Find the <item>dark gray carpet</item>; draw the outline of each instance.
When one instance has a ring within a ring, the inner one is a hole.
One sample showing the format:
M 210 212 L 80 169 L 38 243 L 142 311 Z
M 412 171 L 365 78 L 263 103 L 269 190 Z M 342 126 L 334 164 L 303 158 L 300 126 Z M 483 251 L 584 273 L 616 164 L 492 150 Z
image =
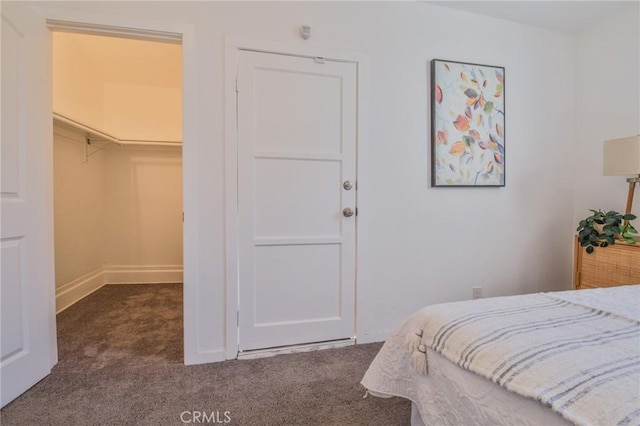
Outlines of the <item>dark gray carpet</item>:
M 364 390 L 359 383 L 368 365 L 380 348 L 380 343 L 264 358 L 193 366 L 183 366 L 182 325 L 182 286 L 173 284 L 156 285 L 108 285 L 57 315 L 59 361 L 50 375 L 0 411 L 1 425 L 183 425 L 180 416 L 194 424 L 193 411 L 205 412 L 209 418 L 199 418 L 199 423 L 214 423 L 232 419 L 226 424 L 239 425 L 405 425 L 409 423 L 410 409 L 409 402 L 399 399 L 363 398 Z

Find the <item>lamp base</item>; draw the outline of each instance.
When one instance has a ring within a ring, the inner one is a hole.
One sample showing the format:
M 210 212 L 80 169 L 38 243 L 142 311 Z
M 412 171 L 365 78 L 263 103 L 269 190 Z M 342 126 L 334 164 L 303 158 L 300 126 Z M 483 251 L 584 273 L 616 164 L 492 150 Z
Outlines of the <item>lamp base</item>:
M 628 195 L 626 209 L 625 214 L 631 214 L 634 192 L 636 183 L 640 182 L 640 174 L 638 177 L 630 178 L 626 179 L 629 184 Z

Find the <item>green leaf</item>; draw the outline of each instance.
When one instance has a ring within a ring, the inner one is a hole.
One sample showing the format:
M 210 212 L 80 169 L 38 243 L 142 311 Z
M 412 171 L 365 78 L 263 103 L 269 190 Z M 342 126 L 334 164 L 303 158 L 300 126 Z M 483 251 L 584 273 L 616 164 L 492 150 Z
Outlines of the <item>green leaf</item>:
M 636 215 L 632 214 L 626 214 L 621 218 L 624 220 L 631 221 L 629 220 L 634 220 L 638 217 Z
M 604 248 L 608 246 L 610 244 L 606 241 L 604 241 L 600 243 L 600 247 L 603 247 Z
M 486 102 L 483 109 L 486 114 L 490 114 L 493 110 L 494 106 L 494 103 L 490 101 L 489 101 L 487 102 Z
M 583 237 L 588 235 L 592 233 L 592 229 L 586 228 L 579 232 L 579 237 Z

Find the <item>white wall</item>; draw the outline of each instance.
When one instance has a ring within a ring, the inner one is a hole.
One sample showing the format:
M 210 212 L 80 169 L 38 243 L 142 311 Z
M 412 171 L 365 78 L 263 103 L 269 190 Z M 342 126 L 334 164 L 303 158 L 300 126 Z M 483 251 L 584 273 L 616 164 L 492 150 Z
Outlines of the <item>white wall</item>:
M 74 119 L 94 128 L 104 130 L 103 100 L 102 82 L 97 77 L 100 73 L 100 67 L 95 66 L 88 56 L 89 52 L 77 43 L 77 36 L 67 33 L 54 33 L 53 37 L 52 72 L 54 92 L 53 103 L 53 111 Z
M 176 44 L 63 32 L 53 32 L 53 82 L 54 92 L 53 107 L 54 111 L 115 136 L 122 140 L 142 140 L 181 141 L 182 135 L 181 45 Z
M 575 66 L 576 96 L 575 125 L 576 131 L 573 151 L 576 164 L 574 178 L 574 224 L 591 213 L 587 209 L 615 210 L 625 212 L 628 186 L 624 176 L 602 176 L 602 144 L 604 140 L 633 136 L 640 133 L 640 5 L 636 3 L 620 13 L 576 35 Z M 636 189 L 633 212 L 640 217 L 640 195 Z M 636 228 L 640 221 L 635 221 Z
M 60 291 L 60 288 L 82 277 L 100 270 L 104 263 L 105 252 L 104 243 L 106 236 L 106 210 L 105 151 L 100 151 L 91 156 L 90 161 L 85 162 L 84 135 L 54 125 L 54 222 L 56 289 Z
M 104 81 L 103 86 L 103 105 L 105 129 L 115 134 L 122 140 L 150 140 L 157 141 L 178 142 L 182 140 L 181 108 L 182 93 L 180 88 L 141 85 L 136 83 L 124 83 Z
M 240 36 L 254 35 L 269 39 L 298 41 L 295 32 L 298 25 L 311 24 L 314 42 L 369 54 L 369 137 L 367 141 L 369 182 L 359 182 L 368 189 L 370 204 L 362 213 L 369 219 L 369 282 L 359 282 L 359 338 L 383 336 L 412 311 L 426 304 L 470 298 L 472 286 L 483 286 L 485 296 L 569 288 L 571 272 L 571 209 L 570 154 L 573 129 L 564 122 L 573 109 L 573 63 L 570 36 L 418 3 L 317 4 L 253 4 L 226 6 L 225 20 L 211 25 L 222 33 Z M 464 189 L 429 188 L 429 109 L 428 62 L 432 57 L 506 66 L 507 140 L 506 188 Z M 550 210 L 561 214 L 548 215 Z
M 105 221 L 106 225 L 105 252 L 105 261 L 110 265 L 143 267 L 158 266 L 173 266 L 181 268 L 182 264 L 182 178 L 181 155 L 179 151 L 141 150 L 114 150 L 107 151 L 105 163 L 106 191 Z
M 369 176 L 359 183 L 368 190 L 369 204 L 361 212 L 369 218 L 368 257 L 358 268 L 369 280 L 359 281 L 358 336 L 363 341 L 383 338 L 411 312 L 426 304 L 470 298 L 472 286 L 483 286 L 485 296 L 570 288 L 571 278 L 574 164 L 575 54 L 572 36 L 417 2 L 281 2 L 118 3 L 116 16 L 113 3 L 72 3 L 42 4 L 45 15 L 126 24 L 129 15 L 153 25 L 153 21 L 191 25 L 190 41 L 197 66 L 191 77 L 194 116 L 187 117 L 194 128 L 193 139 L 185 142 L 185 167 L 189 167 L 188 198 L 194 200 L 185 213 L 198 235 L 193 251 L 196 269 L 190 291 L 198 295 L 197 328 L 186 332 L 195 337 L 187 351 L 204 355 L 189 359 L 196 362 L 218 357 L 225 345 L 224 120 L 224 36 L 234 36 L 329 47 L 366 53 L 369 57 L 368 120 L 366 147 Z M 428 61 L 437 58 L 504 66 L 506 70 L 506 188 L 429 188 L 429 105 Z M 296 33 L 301 25 L 312 26 L 312 39 L 304 43 Z

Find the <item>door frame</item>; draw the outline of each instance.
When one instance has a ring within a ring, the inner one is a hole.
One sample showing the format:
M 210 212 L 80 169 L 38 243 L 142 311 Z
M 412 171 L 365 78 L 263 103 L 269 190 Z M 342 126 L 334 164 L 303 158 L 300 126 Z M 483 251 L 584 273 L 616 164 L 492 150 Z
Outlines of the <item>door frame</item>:
M 225 37 L 225 84 L 224 88 L 225 104 L 225 231 L 226 323 L 225 327 L 226 359 L 237 359 L 239 351 L 239 330 L 238 326 L 239 306 L 239 255 L 237 178 L 238 166 L 238 129 L 236 80 L 239 52 L 243 50 L 312 58 L 319 57 L 332 60 L 356 63 L 357 68 L 356 131 L 356 180 L 357 184 L 356 203 L 358 210 L 356 233 L 355 323 L 356 337 L 359 333 L 363 321 L 357 306 L 362 306 L 360 299 L 370 281 L 366 275 L 370 269 L 366 265 L 367 260 L 368 234 L 368 202 L 367 191 L 368 179 L 367 160 L 367 127 L 368 56 L 363 53 L 337 49 L 318 44 L 269 41 L 251 38 Z
M 198 138 L 197 115 L 197 55 L 194 25 L 164 21 L 127 15 L 111 15 L 107 13 L 97 13 L 59 7 L 54 4 L 40 4 L 34 7 L 45 19 L 45 24 L 50 35 L 54 30 L 105 35 L 117 35 L 133 38 L 164 42 L 180 40 L 182 47 L 182 59 L 183 141 L 182 156 L 183 178 L 183 276 L 184 320 L 184 363 L 188 365 L 219 361 L 224 359 L 223 351 L 207 351 L 202 349 L 199 323 L 203 322 L 198 308 L 198 292 L 202 284 L 198 280 L 198 266 L 202 260 L 198 248 L 198 163 L 197 142 Z M 49 224 L 51 236 L 53 234 L 53 205 L 50 211 L 45 212 L 51 219 Z M 48 181 L 53 189 L 53 168 L 48 171 Z M 52 151 L 47 154 L 49 163 L 54 164 Z M 52 45 L 50 41 L 49 54 L 49 62 L 52 57 Z M 55 306 L 50 314 L 55 324 Z M 49 76 L 49 96 L 53 90 Z M 52 144 L 52 137 L 42 143 Z M 51 256 L 52 265 L 54 255 L 52 251 Z

